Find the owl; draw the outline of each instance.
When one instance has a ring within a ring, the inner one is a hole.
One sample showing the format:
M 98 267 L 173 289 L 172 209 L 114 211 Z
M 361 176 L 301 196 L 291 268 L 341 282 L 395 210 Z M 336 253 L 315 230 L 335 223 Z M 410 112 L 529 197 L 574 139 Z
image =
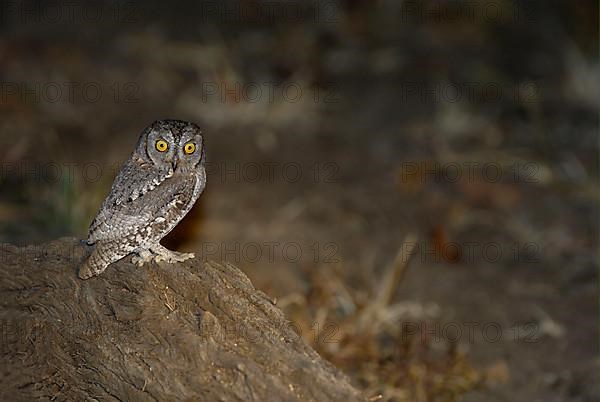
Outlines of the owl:
M 179 120 L 161 120 L 153 123 L 143 131 L 132 154 L 122 167 L 115 179 L 110 192 L 90 226 L 87 244 L 96 246 L 79 271 L 79 277 L 84 280 L 101 273 L 112 263 L 134 253 L 132 261 L 139 266 L 151 261 L 180 262 L 194 257 L 193 253 L 182 253 L 169 250 L 160 244 L 160 240 L 170 232 L 190 210 L 203 191 L 206 183 L 205 156 L 202 133 L 197 125 Z

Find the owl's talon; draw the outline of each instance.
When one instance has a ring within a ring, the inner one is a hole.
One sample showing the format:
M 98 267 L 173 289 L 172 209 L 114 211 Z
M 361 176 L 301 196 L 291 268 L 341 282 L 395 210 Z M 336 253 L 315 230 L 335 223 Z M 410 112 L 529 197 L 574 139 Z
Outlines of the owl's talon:
M 156 254 L 153 261 L 159 262 L 163 261 L 169 263 L 181 262 L 185 261 L 189 259 L 195 258 L 195 253 L 186 253 L 173 251 L 169 250 L 161 245 L 160 245 L 155 248 L 152 248 L 151 251 Z
M 149 251 L 144 251 L 146 250 L 138 252 L 138 255 L 134 255 L 132 258 L 132 263 L 139 267 L 143 266 L 143 265 L 152 261 L 154 261 L 153 260 L 155 256 Z
M 163 261 L 168 263 L 183 262 L 189 259 L 195 258 L 195 254 L 191 253 L 182 253 L 166 250 L 170 252 L 157 255 L 154 257 L 154 261 L 159 262 Z

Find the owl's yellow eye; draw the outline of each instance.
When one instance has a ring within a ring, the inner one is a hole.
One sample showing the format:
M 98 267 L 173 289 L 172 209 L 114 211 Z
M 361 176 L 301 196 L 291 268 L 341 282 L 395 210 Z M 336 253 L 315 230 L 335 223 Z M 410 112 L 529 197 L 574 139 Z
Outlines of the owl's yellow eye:
M 160 152 L 164 152 L 167 151 L 168 147 L 168 145 L 166 141 L 162 140 L 158 140 L 155 145 L 156 149 Z
M 184 153 L 188 155 L 189 155 L 195 152 L 196 148 L 196 145 L 193 143 L 191 142 L 184 145 Z

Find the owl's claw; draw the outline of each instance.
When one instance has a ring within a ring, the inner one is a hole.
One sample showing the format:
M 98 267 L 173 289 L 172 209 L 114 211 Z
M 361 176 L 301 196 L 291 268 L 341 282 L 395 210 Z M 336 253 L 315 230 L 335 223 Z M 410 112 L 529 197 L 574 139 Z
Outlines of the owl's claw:
M 194 253 L 183 253 L 169 250 L 161 245 L 159 245 L 148 250 L 142 250 L 137 252 L 137 255 L 132 256 L 132 263 L 140 267 L 147 263 L 154 261 L 158 263 L 163 261 L 169 263 L 182 262 L 196 257 Z
M 143 250 L 136 253 L 139 255 L 134 255 L 132 258 L 132 263 L 140 267 L 147 263 L 148 263 L 154 260 L 155 256 L 154 254 L 147 250 Z
M 185 253 L 173 252 L 166 255 L 162 254 L 157 256 L 153 259 L 157 262 L 166 261 L 164 262 L 172 263 L 177 262 L 181 262 L 185 261 L 189 259 L 195 258 L 195 254 L 191 253 Z
M 155 254 L 154 261 L 159 262 L 164 261 L 168 263 L 182 262 L 196 257 L 194 253 L 185 253 L 173 251 L 169 250 L 161 245 L 157 247 L 150 250 Z

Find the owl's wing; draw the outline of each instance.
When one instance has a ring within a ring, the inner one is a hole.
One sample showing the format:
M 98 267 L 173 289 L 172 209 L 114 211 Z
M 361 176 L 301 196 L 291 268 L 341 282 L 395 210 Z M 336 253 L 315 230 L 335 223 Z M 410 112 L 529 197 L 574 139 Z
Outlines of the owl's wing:
M 130 200 L 133 201 L 139 197 L 143 196 L 146 192 L 151 191 L 165 180 L 173 175 L 173 171 L 171 167 L 167 168 L 159 168 L 136 157 L 133 157 L 123 165 L 112 186 L 111 191 L 106 200 L 106 204 L 119 204 Z
M 193 189 L 195 185 L 195 178 L 191 176 L 176 175 L 172 176 L 168 174 L 157 176 L 156 168 L 153 172 L 137 169 L 134 175 L 124 166 L 114 183 L 113 188 L 90 227 L 88 238 L 88 243 L 93 243 L 99 240 L 118 239 L 137 234 L 141 228 L 148 227 L 154 220 L 172 222 L 173 217 L 169 216 L 178 210 L 170 211 L 175 207 L 181 209 L 188 206 L 193 201 Z M 186 210 L 179 218 L 185 214 Z

